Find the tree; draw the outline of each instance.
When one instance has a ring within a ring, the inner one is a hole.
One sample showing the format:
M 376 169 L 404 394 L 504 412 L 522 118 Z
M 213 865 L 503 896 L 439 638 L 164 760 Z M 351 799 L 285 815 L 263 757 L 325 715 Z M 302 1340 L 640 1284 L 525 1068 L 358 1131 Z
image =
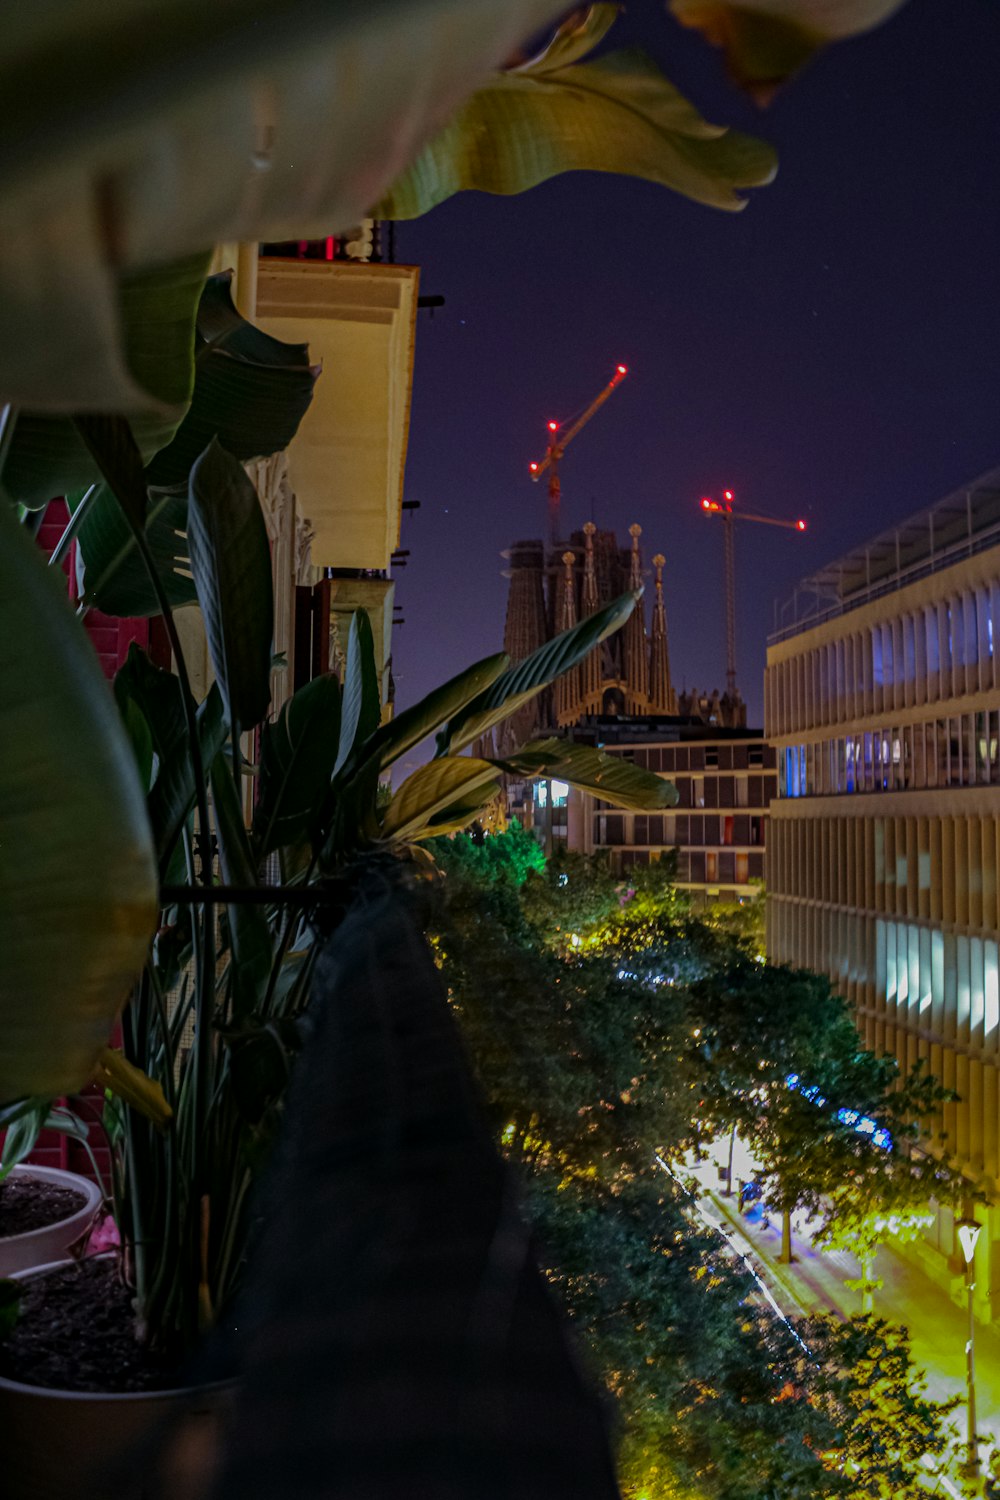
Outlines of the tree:
M 619 886 L 604 865 L 554 860 L 516 886 L 498 859 L 488 877 L 470 852 L 452 849 L 438 860 L 447 872 L 435 887 L 433 925 L 439 963 L 505 1153 L 521 1167 L 531 1213 L 546 1254 L 543 1264 L 619 1413 L 619 1476 L 625 1495 L 644 1500 L 811 1500 L 820 1495 L 865 1500 L 871 1494 L 919 1495 L 918 1456 L 941 1451 L 944 1409 L 926 1401 L 901 1333 L 866 1324 L 849 1346 L 821 1328 L 814 1351 L 804 1331 L 773 1316 L 747 1269 L 676 1179 L 655 1166 L 654 1152 L 678 1159 L 691 1141 L 707 1140 L 723 1118 L 757 1119 L 763 1098 L 798 1098 L 820 1118 L 818 1107 L 787 1085 L 793 1061 L 810 1060 L 817 1026 L 835 1032 L 847 1014 L 824 980 L 788 969 L 764 970 L 744 955 L 733 938 L 694 923 L 666 879 Z M 874 1445 L 860 1411 L 864 1399 L 879 1401 L 880 1438 Z M 565 943 L 567 911 L 580 926 L 581 948 Z M 901 1412 L 901 1442 L 892 1448 L 890 1415 Z M 864 1397 L 859 1368 L 872 1370 L 874 1396 Z M 666 982 L 662 972 L 672 964 L 691 982 Z M 559 877 L 578 877 L 575 894 Z

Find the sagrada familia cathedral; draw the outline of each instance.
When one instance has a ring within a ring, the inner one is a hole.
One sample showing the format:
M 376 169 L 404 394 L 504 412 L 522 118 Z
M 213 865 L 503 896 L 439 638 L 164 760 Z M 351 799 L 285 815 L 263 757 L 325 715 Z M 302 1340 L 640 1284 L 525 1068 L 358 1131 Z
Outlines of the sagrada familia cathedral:
M 647 631 L 644 611 L 640 603 L 621 630 L 595 648 L 584 661 L 506 723 L 503 750 L 545 731 L 581 724 L 596 718 L 678 717 L 723 727 L 745 727 L 746 707 L 740 696 L 675 691 L 671 677 L 663 580 L 664 556 L 657 553 L 652 559 L 655 577 L 651 630 Z M 547 548 L 541 540 L 519 541 L 507 552 L 509 588 L 503 647 L 514 663 L 627 590 L 638 590 L 644 583 L 639 525 L 630 526 L 631 547 L 621 548 L 615 533 L 588 522 L 566 542 Z

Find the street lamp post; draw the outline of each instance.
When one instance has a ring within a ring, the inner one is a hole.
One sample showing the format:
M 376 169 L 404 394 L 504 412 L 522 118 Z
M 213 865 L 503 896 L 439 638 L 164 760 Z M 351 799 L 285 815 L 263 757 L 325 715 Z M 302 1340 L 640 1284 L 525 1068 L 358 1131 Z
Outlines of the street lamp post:
M 971 1480 L 977 1480 L 980 1472 L 980 1462 L 977 1437 L 974 1350 L 975 1334 L 974 1301 L 975 1278 L 974 1259 L 976 1246 L 982 1226 L 973 1220 L 964 1220 L 957 1223 L 956 1227 L 965 1263 L 968 1307 L 968 1336 L 966 1344 L 967 1416 L 967 1471 Z

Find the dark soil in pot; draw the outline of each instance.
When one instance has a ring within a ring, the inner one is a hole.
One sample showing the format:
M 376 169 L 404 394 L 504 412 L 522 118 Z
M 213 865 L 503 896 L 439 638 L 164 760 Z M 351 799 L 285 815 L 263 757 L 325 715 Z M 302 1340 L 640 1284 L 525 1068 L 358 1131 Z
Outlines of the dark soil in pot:
M 82 1260 L 20 1283 L 22 1294 L 15 1328 L 0 1345 L 0 1374 L 8 1379 L 56 1390 L 120 1393 L 161 1391 L 178 1385 L 176 1365 L 146 1349 L 135 1340 L 132 1294 L 120 1279 L 117 1262 L 112 1256 Z
M 18 1174 L 7 1179 L 0 1187 L 0 1239 L 41 1229 L 68 1218 L 85 1206 L 87 1199 L 81 1192 L 24 1174 Z

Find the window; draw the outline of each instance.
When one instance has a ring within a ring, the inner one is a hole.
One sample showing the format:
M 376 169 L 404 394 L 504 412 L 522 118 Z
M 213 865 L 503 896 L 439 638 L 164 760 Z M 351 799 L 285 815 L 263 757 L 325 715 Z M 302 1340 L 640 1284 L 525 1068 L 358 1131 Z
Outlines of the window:
M 713 769 L 718 768 L 719 762 L 719 754 L 717 748 L 714 747 L 705 749 L 704 763 L 706 769 Z
M 708 883 L 715 883 L 718 879 L 718 854 L 714 851 L 707 851 L 705 858 L 705 878 Z
M 748 883 L 749 877 L 749 855 L 745 853 L 737 853 L 735 857 L 735 879 L 737 884 L 744 885 Z
M 705 807 L 704 777 L 700 776 L 692 776 L 690 784 L 691 788 L 691 800 L 690 805 L 693 807 Z
M 749 746 L 748 763 L 749 767 L 763 767 L 764 761 L 764 755 L 763 746 L 757 745 L 753 745 Z
M 745 776 L 737 776 L 735 779 L 735 806 L 739 808 L 744 808 L 749 806 L 748 786 L 748 778 Z
M 731 845 L 734 841 L 733 837 L 734 827 L 734 819 L 731 815 L 720 818 L 721 838 L 720 842 L 725 845 Z

